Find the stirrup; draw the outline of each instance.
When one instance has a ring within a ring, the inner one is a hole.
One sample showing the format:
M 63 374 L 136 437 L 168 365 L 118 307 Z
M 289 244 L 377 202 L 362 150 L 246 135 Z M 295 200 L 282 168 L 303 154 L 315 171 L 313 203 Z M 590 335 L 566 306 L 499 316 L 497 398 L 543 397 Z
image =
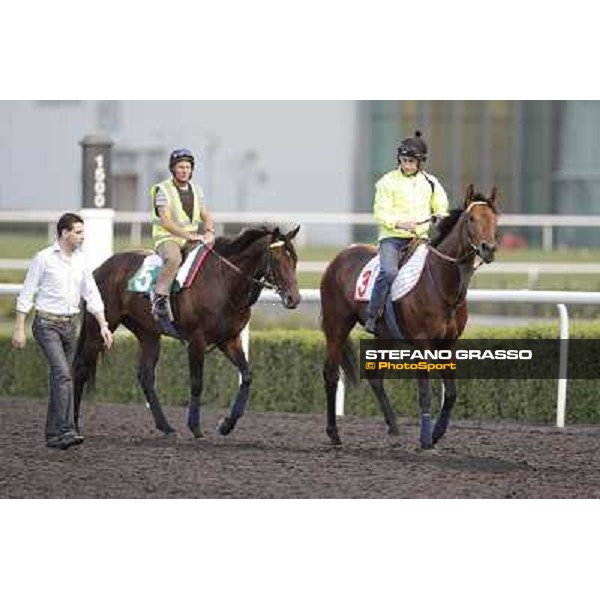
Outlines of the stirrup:
M 153 301 L 152 306 L 152 314 L 155 320 L 159 321 L 164 318 L 167 318 L 171 321 L 173 321 L 173 317 L 171 309 L 169 300 L 167 296 L 157 295 Z

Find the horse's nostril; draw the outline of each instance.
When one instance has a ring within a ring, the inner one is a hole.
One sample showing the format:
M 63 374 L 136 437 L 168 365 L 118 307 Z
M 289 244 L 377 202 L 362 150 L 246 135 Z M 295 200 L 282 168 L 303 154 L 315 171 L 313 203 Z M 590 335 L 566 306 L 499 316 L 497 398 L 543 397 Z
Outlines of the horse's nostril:
M 285 306 L 288 308 L 295 308 L 297 307 L 299 303 L 299 299 L 296 298 L 290 295 L 288 295 L 285 300 Z

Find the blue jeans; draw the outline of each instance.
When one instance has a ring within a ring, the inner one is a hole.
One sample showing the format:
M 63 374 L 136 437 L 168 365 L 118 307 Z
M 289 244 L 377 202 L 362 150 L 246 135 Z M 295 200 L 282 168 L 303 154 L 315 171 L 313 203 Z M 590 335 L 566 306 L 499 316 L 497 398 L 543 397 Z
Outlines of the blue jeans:
M 32 325 L 32 330 L 34 337 L 42 349 L 49 364 L 49 397 L 46 427 L 46 438 L 50 439 L 75 430 L 73 411 L 74 398 L 73 393 L 72 363 L 76 346 L 76 336 L 77 330 L 76 319 L 69 322 L 60 322 L 52 321 L 36 315 Z
M 398 273 L 399 252 L 410 242 L 410 238 L 385 238 L 379 241 L 379 249 L 380 269 L 374 285 L 372 295 L 367 310 L 367 318 L 374 318 L 385 301 L 392 284 Z

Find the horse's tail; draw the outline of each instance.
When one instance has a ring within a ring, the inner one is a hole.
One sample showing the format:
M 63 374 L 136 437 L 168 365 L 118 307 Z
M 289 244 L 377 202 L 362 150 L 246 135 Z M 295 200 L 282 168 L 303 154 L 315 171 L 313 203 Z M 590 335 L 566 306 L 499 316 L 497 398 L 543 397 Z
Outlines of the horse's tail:
M 350 385 L 355 386 L 359 384 L 359 367 L 354 347 L 349 336 L 343 344 L 341 351 L 341 366 L 344 373 L 346 375 L 347 381 Z
M 94 392 L 96 388 L 96 382 L 97 360 L 98 352 L 93 350 L 91 346 L 94 342 L 89 333 L 88 329 L 93 325 L 92 320 L 94 317 L 85 310 L 85 305 L 82 311 L 84 316 L 78 340 L 73 363 L 73 369 L 76 379 L 81 377 L 88 390 Z M 103 353 L 103 345 L 99 351 Z

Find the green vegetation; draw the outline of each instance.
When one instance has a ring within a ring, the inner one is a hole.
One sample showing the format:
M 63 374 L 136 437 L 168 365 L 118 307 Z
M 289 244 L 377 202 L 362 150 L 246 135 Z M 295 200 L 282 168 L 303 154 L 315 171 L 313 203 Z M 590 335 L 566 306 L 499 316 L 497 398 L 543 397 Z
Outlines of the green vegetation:
M 568 274 L 541 274 L 534 280 L 530 281 L 527 274 L 491 274 L 484 265 L 476 274 L 471 283 L 471 288 L 488 289 L 536 289 L 585 291 L 600 291 L 600 276 Z M 538 249 L 501 251 L 496 259 L 503 262 L 600 262 L 600 249 L 581 249 L 559 250 L 548 253 Z M 34 253 L 48 244 L 47 234 L 41 232 L 36 235 L 32 234 L 4 233 L 0 236 L 0 259 L 30 259 Z M 510 306 L 503 304 L 485 303 L 470 306 L 472 314 L 491 315 L 507 315 L 541 317 L 555 317 L 556 308 L 552 306 L 518 305 Z M 329 261 L 343 248 L 317 245 L 299 249 L 299 256 L 301 261 Z M 299 288 L 319 288 L 321 274 L 300 272 L 298 276 Z M 571 316 L 579 318 L 595 318 L 598 314 L 598 306 L 574 306 L 570 308 Z M 0 270 L 0 283 L 21 283 L 25 275 L 25 270 Z M 14 298 L 0 297 L 0 320 L 11 318 L 14 307 Z M 279 325 L 287 328 L 289 324 L 306 325 L 308 321 L 306 316 L 300 317 L 285 314 Z M 118 234 L 115 238 L 115 250 L 120 251 L 132 247 L 129 235 Z M 144 237 L 137 248 L 152 248 L 150 238 Z M 266 327 L 272 326 L 267 319 L 260 323 Z
M 48 238 L 44 235 L 27 235 L 3 232 L 0 236 L 0 258 L 5 259 L 29 259 L 38 251 L 48 245 Z
M 584 248 L 578 249 L 558 249 L 548 252 L 540 248 L 531 248 L 520 250 L 500 250 L 497 256 L 497 260 L 505 262 L 579 262 L 583 263 L 590 262 L 600 262 L 600 249 L 595 248 L 593 249 Z
M 253 378 L 250 406 L 255 411 L 325 412 L 325 398 L 321 376 L 324 357 L 324 341 L 321 333 L 313 330 L 282 331 L 254 331 L 252 333 L 250 360 Z M 530 422 L 554 423 L 556 400 L 556 380 L 460 380 L 459 397 L 454 413 L 456 418 L 486 420 L 503 419 Z M 99 365 L 96 401 L 139 403 L 141 411 L 144 401 L 136 376 L 137 344 L 132 336 L 119 336 L 114 349 L 103 357 Z M 37 345 L 30 339 L 24 352 L 11 349 L 9 336 L 0 336 L 0 396 L 45 396 L 47 392 L 46 364 Z M 177 341 L 165 340 L 158 370 L 158 390 L 166 403 L 185 405 L 189 396 L 186 352 Z M 238 373 L 218 351 L 207 356 L 203 402 L 209 406 L 226 407 L 233 401 L 238 385 Z M 568 382 L 567 423 L 600 423 L 600 409 L 597 380 L 576 380 Z M 557 327 L 530 327 L 526 328 L 471 328 L 469 338 L 557 338 Z M 416 418 L 418 414 L 414 381 L 388 381 L 387 385 L 394 408 L 400 415 Z M 355 388 L 347 387 L 346 414 L 378 415 L 379 411 L 374 397 L 366 382 Z M 597 338 L 600 334 L 600 320 L 593 323 L 571 328 L 573 337 Z M 434 380 L 434 395 L 439 398 L 440 382 Z
M 548 252 L 538 248 L 519 250 L 500 250 L 497 256 L 497 261 L 510 262 L 600 262 L 600 249 L 559 249 Z M 4 226 L 0 236 L 0 258 L 29 258 L 37 251 L 48 245 L 48 238 L 45 232 L 34 233 L 7 231 Z M 298 249 L 300 260 L 307 261 L 330 261 L 344 246 L 307 246 Z M 144 236 L 139 244 L 132 244 L 130 235 L 126 232 L 117 234 L 114 239 L 115 251 L 119 251 L 132 248 L 152 248 L 152 243 L 150 237 Z
M 484 265 L 472 280 L 470 285 L 470 289 L 511 289 L 554 290 L 593 291 L 600 291 L 600 275 L 596 276 L 581 274 L 541 274 L 531 283 L 526 274 L 486 274 Z M 321 273 L 305 273 L 299 272 L 298 281 L 301 288 L 319 288 Z
M 38 251 L 49 245 L 48 236 L 45 234 L 32 235 L 34 234 L 25 234 L 9 233 L 3 232 L 0 236 L 0 258 L 5 259 L 29 259 Z M 131 244 L 129 236 L 117 235 L 114 239 L 114 243 L 115 251 L 121 251 L 132 247 L 139 248 L 152 248 L 152 244 L 150 238 L 143 238 L 141 244 Z

